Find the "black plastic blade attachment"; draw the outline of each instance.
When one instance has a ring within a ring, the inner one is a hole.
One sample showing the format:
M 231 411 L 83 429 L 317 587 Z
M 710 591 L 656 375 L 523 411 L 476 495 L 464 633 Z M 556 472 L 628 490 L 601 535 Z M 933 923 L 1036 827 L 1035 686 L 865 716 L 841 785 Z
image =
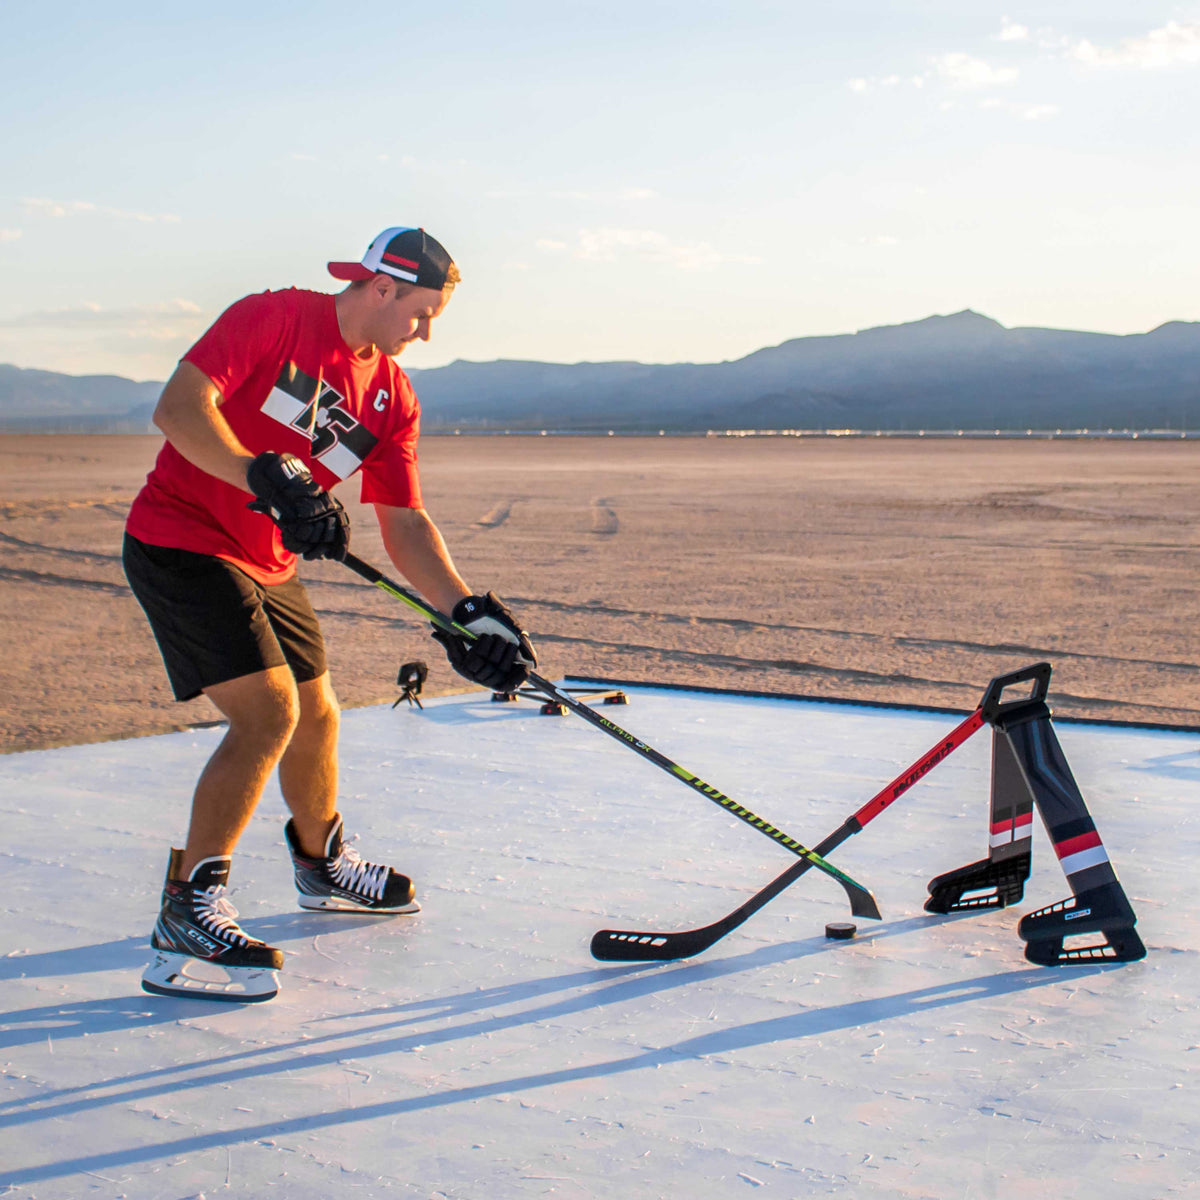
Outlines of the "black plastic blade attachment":
M 1018 924 L 1018 933 L 1025 942 L 1025 957 L 1032 962 L 1047 966 L 1102 962 L 1124 963 L 1139 960 L 1146 956 L 1146 949 L 1135 929 L 1136 917 L 1120 883 L 1114 881 L 1077 894 L 1069 899 L 1027 914 Z M 1085 945 L 1065 945 L 1066 939 L 1098 934 L 1101 939 Z
M 1021 901 L 1031 869 L 1031 854 L 1027 851 L 1001 861 L 984 859 L 937 876 L 928 883 L 930 895 L 924 906 L 926 912 L 941 914 L 1004 907 Z

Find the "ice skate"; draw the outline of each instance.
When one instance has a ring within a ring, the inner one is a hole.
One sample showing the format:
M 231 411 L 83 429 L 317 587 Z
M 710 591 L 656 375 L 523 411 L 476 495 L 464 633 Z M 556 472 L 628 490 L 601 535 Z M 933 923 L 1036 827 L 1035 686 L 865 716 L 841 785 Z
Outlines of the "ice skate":
M 183 851 L 172 848 L 163 892 L 161 912 L 150 940 L 155 956 L 142 975 L 142 989 L 153 994 L 245 1003 L 266 1001 L 278 994 L 276 971 L 283 966 L 283 952 L 247 935 L 236 923 L 237 911 L 225 896 L 231 858 L 209 857 L 197 864 L 186 881 L 180 878 Z
M 364 861 L 356 850 L 345 845 L 342 818 L 338 815 L 326 841 L 324 857 L 311 858 L 301 851 L 293 823 L 290 819 L 285 828 L 285 835 L 294 865 L 300 907 L 312 910 L 369 913 L 412 913 L 420 910 L 414 899 L 414 888 L 410 879 L 387 866 Z

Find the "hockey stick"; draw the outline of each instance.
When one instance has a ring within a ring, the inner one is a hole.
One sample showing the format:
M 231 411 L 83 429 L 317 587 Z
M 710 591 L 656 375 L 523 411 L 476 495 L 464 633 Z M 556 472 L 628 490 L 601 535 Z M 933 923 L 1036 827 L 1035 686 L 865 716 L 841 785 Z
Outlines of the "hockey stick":
M 704 796 L 795 854 L 809 867 L 815 867 L 839 882 L 845 890 L 854 916 L 882 919 L 876 901 L 867 889 L 816 853 L 719 791 L 540 675 L 530 672 L 529 681 L 546 695 L 661 768 L 680 779 Z M 413 592 L 390 580 L 375 568 L 348 552 L 343 562 L 351 570 L 423 615 L 437 627 L 469 641 L 475 640 L 475 634 L 448 618 Z
M 600 930 L 592 937 L 591 948 L 592 957 L 606 961 L 663 961 L 687 958 L 702 952 L 742 923 L 809 870 L 812 863 L 802 858 L 726 916 L 705 927 L 680 932 L 651 932 Z M 969 716 L 945 738 L 886 786 L 814 848 L 817 856 L 827 855 L 864 827 L 964 742 L 985 723 L 982 706 Z

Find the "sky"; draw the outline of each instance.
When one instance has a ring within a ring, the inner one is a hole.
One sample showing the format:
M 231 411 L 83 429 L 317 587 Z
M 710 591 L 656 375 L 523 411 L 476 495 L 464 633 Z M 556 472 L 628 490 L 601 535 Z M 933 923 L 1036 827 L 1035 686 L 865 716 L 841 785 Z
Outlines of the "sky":
M 360 3 L 53 3 L 5 0 L 0 54 L 0 363 L 159 380 L 224 307 L 247 293 L 289 286 L 335 291 L 324 262 L 358 257 L 387 225 L 422 225 L 449 248 L 464 278 L 428 345 L 407 349 L 402 365 L 428 368 L 456 360 L 719 362 L 795 337 L 841 333 L 972 308 L 1005 324 L 1140 333 L 1168 320 L 1200 320 L 1195 208 L 1200 185 L 1200 2 L 1073 0 L 1033 4 L 947 0 L 697 0 Z

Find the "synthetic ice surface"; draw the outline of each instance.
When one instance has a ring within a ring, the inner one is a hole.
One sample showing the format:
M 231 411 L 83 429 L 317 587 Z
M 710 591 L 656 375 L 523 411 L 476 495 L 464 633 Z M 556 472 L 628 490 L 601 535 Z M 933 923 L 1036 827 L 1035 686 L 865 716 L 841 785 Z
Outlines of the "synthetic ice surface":
M 534 705 L 494 705 L 481 696 L 432 700 L 424 711 L 378 707 L 344 716 L 342 807 L 364 853 L 413 873 L 424 910 L 418 917 L 362 918 L 297 910 L 276 791 L 267 796 L 234 862 L 233 893 L 247 928 L 288 951 L 278 1000 L 245 1007 L 147 997 L 138 986 L 168 846 L 182 834 L 191 784 L 220 730 L 0 757 L 4 823 L 0 958 L 0 1181 L 17 1197 L 394 1196 L 502 1200 L 506 1197 L 862 1196 L 1133 1199 L 1200 1194 L 1198 823 L 1200 736 L 1059 724 L 1058 736 L 1135 909 L 1150 956 L 1136 965 L 1045 969 L 1026 964 L 1015 928 L 1019 914 L 1070 894 L 1039 824 L 1024 904 L 972 916 L 930 917 L 921 912 L 929 877 L 986 855 L 991 732 L 983 730 L 834 857 L 880 899 L 883 924 L 861 922 L 854 942 L 825 941 L 824 923 L 847 917 L 842 890 L 814 871 L 702 957 L 673 965 L 600 965 L 588 956 L 589 936 L 601 926 L 682 929 L 720 917 L 789 864 L 788 853 L 581 721 L 540 716 Z M 647 690 L 607 714 L 793 836 L 813 845 L 958 722 L 949 716 Z

